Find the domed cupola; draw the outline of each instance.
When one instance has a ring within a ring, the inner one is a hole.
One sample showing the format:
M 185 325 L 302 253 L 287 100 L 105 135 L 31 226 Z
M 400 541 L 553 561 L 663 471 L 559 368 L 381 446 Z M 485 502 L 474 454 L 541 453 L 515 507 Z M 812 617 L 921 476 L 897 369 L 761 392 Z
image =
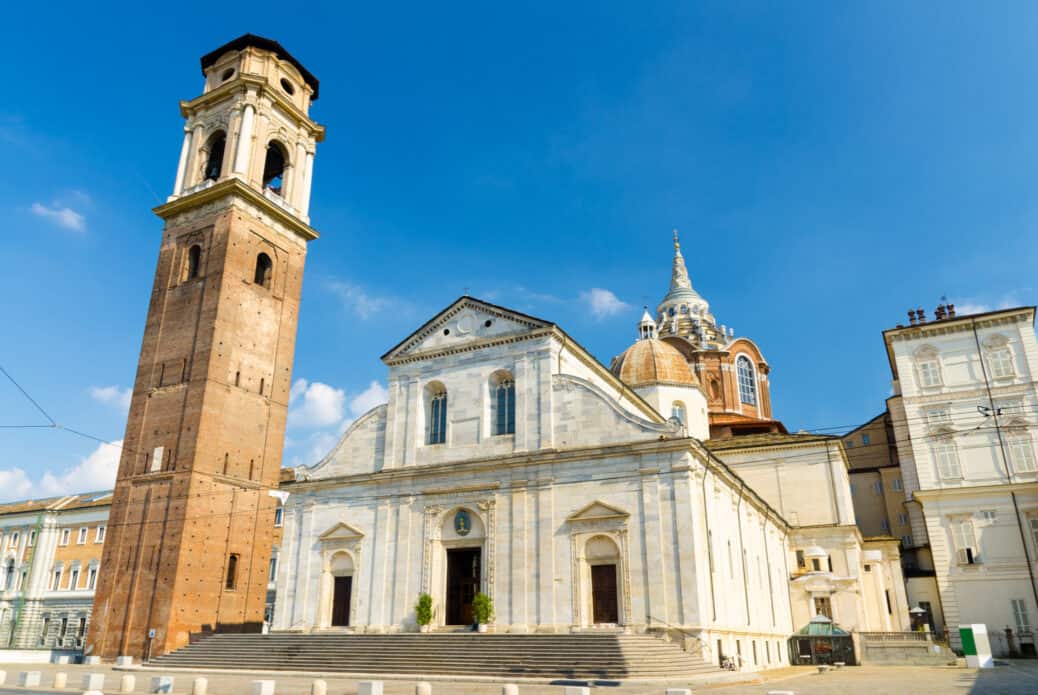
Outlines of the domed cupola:
M 690 436 L 702 439 L 709 437 L 709 429 L 705 396 L 685 357 L 678 348 L 656 337 L 656 325 L 646 310 L 638 324 L 639 339 L 612 362 L 611 371 L 622 381 L 657 410 L 663 417 L 679 419 Z

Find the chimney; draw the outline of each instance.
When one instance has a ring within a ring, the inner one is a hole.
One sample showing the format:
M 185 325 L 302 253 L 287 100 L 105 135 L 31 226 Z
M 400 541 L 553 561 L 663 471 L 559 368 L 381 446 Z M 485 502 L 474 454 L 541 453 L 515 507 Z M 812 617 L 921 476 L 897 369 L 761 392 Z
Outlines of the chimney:
M 916 325 L 917 323 L 916 313 L 915 310 L 908 310 L 908 314 L 910 325 Z
M 954 318 L 956 314 L 955 313 L 955 309 L 954 304 L 948 304 L 947 307 L 947 313 L 949 318 Z
M 921 308 L 917 308 L 917 315 L 919 324 L 923 324 L 927 321 L 924 310 Z

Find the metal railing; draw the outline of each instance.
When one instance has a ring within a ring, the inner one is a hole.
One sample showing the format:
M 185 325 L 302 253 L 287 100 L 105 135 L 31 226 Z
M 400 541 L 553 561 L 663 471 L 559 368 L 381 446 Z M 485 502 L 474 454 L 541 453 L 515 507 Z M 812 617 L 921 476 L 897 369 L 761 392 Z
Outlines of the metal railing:
M 863 640 L 872 641 L 916 641 L 927 642 L 932 641 L 933 635 L 927 632 L 856 632 Z

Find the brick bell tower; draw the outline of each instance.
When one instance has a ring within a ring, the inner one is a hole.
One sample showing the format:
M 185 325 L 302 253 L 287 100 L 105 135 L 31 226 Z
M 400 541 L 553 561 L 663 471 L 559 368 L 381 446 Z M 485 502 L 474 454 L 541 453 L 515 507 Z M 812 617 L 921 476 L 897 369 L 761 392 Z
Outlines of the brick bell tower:
M 308 211 L 315 149 L 325 130 L 308 117 L 309 107 L 318 96 L 319 81 L 276 41 L 246 34 L 201 58 L 205 84 L 202 96 L 180 104 L 186 124 L 173 193 L 155 212 L 165 222 L 113 500 L 86 653 L 106 658 L 155 656 L 188 644 L 189 634 L 212 629 L 256 632 L 262 624 L 277 499 L 270 494 L 278 485 L 307 242 L 319 236 L 309 225 Z

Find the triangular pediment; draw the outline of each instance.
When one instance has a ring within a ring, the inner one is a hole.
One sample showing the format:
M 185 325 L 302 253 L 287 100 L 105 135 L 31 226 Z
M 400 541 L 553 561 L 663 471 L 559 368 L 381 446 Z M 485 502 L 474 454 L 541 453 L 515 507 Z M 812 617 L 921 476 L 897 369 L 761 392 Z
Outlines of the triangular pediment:
M 391 363 L 404 359 L 472 346 L 478 344 L 492 344 L 498 340 L 504 340 L 550 328 L 555 324 L 471 297 L 464 296 L 437 314 L 420 328 L 382 356 L 384 362 Z
M 595 501 L 568 517 L 568 521 L 594 521 L 610 519 L 621 519 L 629 517 L 630 514 L 618 508 L 600 501 Z
M 362 538 L 364 535 L 361 531 L 344 522 L 339 522 L 327 530 L 319 536 L 320 541 L 341 540 L 354 540 Z

